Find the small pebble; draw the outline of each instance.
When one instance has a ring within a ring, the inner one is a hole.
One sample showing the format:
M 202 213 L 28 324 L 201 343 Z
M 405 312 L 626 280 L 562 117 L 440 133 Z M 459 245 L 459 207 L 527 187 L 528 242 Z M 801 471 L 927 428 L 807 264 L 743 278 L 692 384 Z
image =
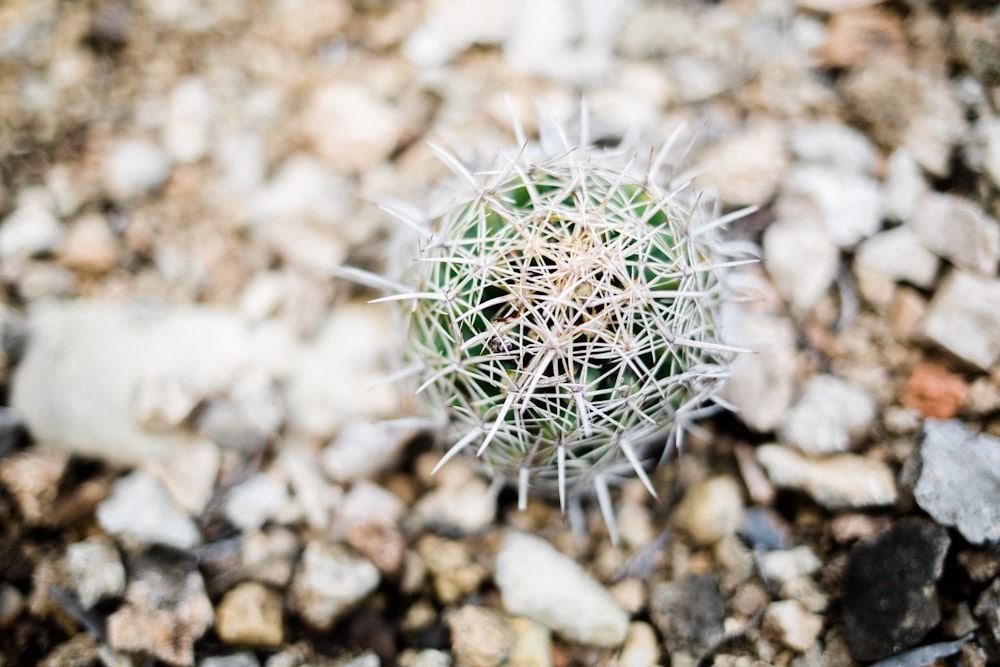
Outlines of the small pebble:
M 617 662 L 617 667 L 651 667 L 660 664 L 661 654 L 658 638 L 653 628 L 647 623 L 641 621 L 637 621 L 630 624 L 626 639 Z
M 650 606 L 650 616 L 662 636 L 666 650 L 672 656 L 676 652 L 700 656 L 716 644 L 724 635 L 723 619 L 725 614 L 725 600 L 712 578 L 706 575 L 687 575 L 681 578 L 656 584 L 651 591 Z
M 498 667 L 507 659 L 514 640 L 513 633 L 504 618 L 496 612 L 484 607 L 466 605 L 449 614 L 446 619 L 450 631 L 452 652 L 458 663 L 470 667 Z
M 198 667 L 259 667 L 260 663 L 255 655 L 250 652 L 242 652 L 231 655 L 207 658 L 198 662 Z
M 256 582 L 246 582 L 238 585 L 223 596 L 216 610 L 216 631 L 222 641 L 229 644 L 270 647 L 279 647 L 283 641 L 283 602 L 280 594 Z
M 814 645 L 823 627 L 823 617 L 809 612 L 801 603 L 795 600 L 784 600 L 770 603 L 765 610 L 763 624 L 765 631 L 770 632 L 779 642 L 792 649 L 799 652 L 804 652 Z
M 116 200 L 125 201 L 137 199 L 153 192 L 163 185 L 170 175 L 171 167 L 168 157 L 160 147 L 150 141 L 133 139 L 119 141 L 111 146 L 104 158 L 102 169 L 103 183 L 109 195 Z
M 76 594 L 82 605 L 89 609 L 103 599 L 121 597 L 126 589 L 126 572 L 120 556 L 113 542 L 108 538 L 101 536 L 95 536 L 68 546 L 66 552 L 67 567 L 73 580 Z
M 289 502 L 289 495 L 285 484 L 268 474 L 258 473 L 241 483 L 231 488 L 226 495 L 223 508 L 227 521 L 244 531 L 258 530 L 269 520 L 277 516 L 278 512 Z
M 423 536 L 416 544 L 417 551 L 431 576 L 435 593 L 439 601 L 446 605 L 455 603 L 476 591 L 489 574 L 481 564 L 473 561 L 469 550 L 465 544 L 428 534 Z
M 764 264 L 779 292 L 786 300 L 793 314 L 799 318 L 804 318 L 818 302 L 833 282 L 839 263 L 839 252 L 829 233 L 819 220 L 802 217 L 777 220 L 768 226 L 763 236 Z
M 295 533 L 283 528 L 272 528 L 262 532 L 248 532 L 243 535 L 240 553 L 242 567 L 251 579 L 283 589 L 290 580 L 300 547 L 299 540 Z
M 727 536 L 734 535 L 743 523 L 744 515 L 744 504 L 742 491 L 737 481 L 729 476 L 718 476 L 692 486 L 685 493 L 673 516 L 675 524 L 688 534 L 696 545 L 707 546 L 715 543 Z
M 177 507 L 161 483 L 148 473 L 136 471 L 114 482 L 109 498 L 97 506 L 97 519 L 103 529 L 114 535 L 120 535 L 145 543 L 163 544 L 179 549 L 188 549 L 200 543 L 201 537 L 192 519 Z
M 782 584 L 797 578 L 814 574 L 820 569 L 821 562 L 810 547 L 804 545 L 792 549 L 769 551 L 760 556 L 760 567 L 761 573 L 765 579 Z
M 787 413 L 778 431 L 783 443 L 794 447 L 808 455 L 820 455 L 847 451 L 867 434 L 876 417 L 876 403 L 870 395 L 862 389 L 836 376 L 820 374 L 813 377 L 807 382 L 797 403 Z
M 922 325 L 922 333 L 927 339 L 967 362 L 985 370 L 989 370 L 1000 357 L 1000 280 L 987 278 L 960 271 L 954 271 L 938 286 Z
M 370 561 L 351 552 L 343 546 L 313 541 L 306 545 L 290 586 L 290 603 L 303 619 L 315 628 L 322 631 L 329 630 L 338 619 L 358 604 L 378 586 L 381 578 L 377 569 Z
M 98 214 L 87 214 L 70 223 L 67 234 L 58 251 L 59 261 L 69 268 L 86 273 L 103 274 L 116 267 L 122 254 L 121 245 L 112 233 L 105 216 Z
M 900 403 L 905 407 L 918 412 L 925 417 L 937 419 L 950 419 L 960 412 L 970 395 L 970 387 L 962 377 L 950 371 L 941 363 L 925 362 L 917 365 L 906 380 L 900 394 Z
M 21 197 L 28 200 L 20 205 L 0 221 L 0 258 L 7 260 L 36 256 L 55 251 L 63 241 L 66 231 L 63 224 L 44 201 L 47 198 Z
M 980 207 L 970 200 L 953 195 L 931 192 L 922 197 L 908 226 L 912 229 L 923 246 L 961 269 L 987 276 L 996 276 L 1000 257 L 1000 223 L 986 214 Z

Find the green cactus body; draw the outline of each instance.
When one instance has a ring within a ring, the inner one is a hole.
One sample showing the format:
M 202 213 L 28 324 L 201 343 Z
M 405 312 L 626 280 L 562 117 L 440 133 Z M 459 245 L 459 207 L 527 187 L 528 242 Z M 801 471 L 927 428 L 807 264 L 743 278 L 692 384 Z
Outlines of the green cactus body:
M 735 349 L 722 343 L 716 315 L 723 296 L 722 268 L 741 262 L 723 260 L 714 231 L 727 220 L 709 220 L 701 203 L 685 191 L 661 188 L 654 182 L 660 156 L 642 169 L 628 153 L 590 148 L 583 143 L 555 156 L 529 160 L 525 149 L 493 171 L 474 175 L 447 153 L 441 156 L 467 186 L 440 214 L 432 215 L 415 259 L 400 277 L 410 290 L 386 298 L 404 303 L 407 328 L 406 358 L 419 379 L 416 391 L 443 420 L 450 447 L 439 466 L 463 450 L 475 453 L 495 475 L 518 482 L 522 507 L 530 489 L 557 492 L 564 509 L 567 498 L 595 490 L 609 520 L 608 482 L 635 473 L 655 496 L 642 460 L 651 442 L 676 433 L 695 415 L 714 404 L 715 393 L 726 376 Z

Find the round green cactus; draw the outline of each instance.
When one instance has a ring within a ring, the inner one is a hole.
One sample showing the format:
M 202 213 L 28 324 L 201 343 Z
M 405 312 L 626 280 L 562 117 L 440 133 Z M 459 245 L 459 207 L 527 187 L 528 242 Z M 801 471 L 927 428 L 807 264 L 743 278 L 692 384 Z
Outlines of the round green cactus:
M 557 492 L 564 510 L 568 497 L 594 490 L 613 532 L 607 483 L 633 472 L 656 495 L 642 462 L 651 441 L 676 436 L 686 423 L 712 406 L 735 350 L 722 341 L 717 314 L 724 293 L 721 270 L 746 261 L 724 258 L 714 232 L 737 214 L 713 219 L 705 214 L 705 204 L 685 189 L 662 188 L 655 177 L 668 153 L 668 148 L 642 162 L 635 153 L 591 147 L 584 138 L 551 157 L 525 141 L 516 156 L 501 156 L 498 168 L 474 175 L 450 154 L 434 149 L 458 177 L 459 189 L 445 209 L 426 220 L 394 211 L 421 235 L 416 256 L 399 278 L 408 287 L 382 299 L 402 302 L 407 326 L 406 359 L 428 407 L 441 417 L 450 446 L 439 466 L 461 452 L 474 452 L 497 476 L 517 482 L 522 507 L 530 489 Z

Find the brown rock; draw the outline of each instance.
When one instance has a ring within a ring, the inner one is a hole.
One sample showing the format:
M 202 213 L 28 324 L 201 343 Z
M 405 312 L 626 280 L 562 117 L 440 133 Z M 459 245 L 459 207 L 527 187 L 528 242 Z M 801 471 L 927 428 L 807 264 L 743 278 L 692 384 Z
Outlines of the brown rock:
M 504 618 L 492 610 L 482 607 L 467 605 L 450 614 L 447 619 L 452 638 L 452 650 L 459 664 L 469 667 L 496 667 L 504 662 L 508 655 L 514 641 L 514 636 Z
M 104 273 L 114 268 L 117 264 L 121 255 L 120 243 L 113 235 L 104 217 L 97 214 L 83 216 L 70 225 L 68 233 L 59 251 L 59 258 L 65 266 L 79 271 L 91 273 Z
M 256 582 L 245 582 L 230 590 L 222 599 L 216 611 L 216 630 L 221 640 L 227 643 L 254 646 L 280 646 L 283 640 L 283 609 L 281 596 L 276 592 Z
M 396 526 L 376 521 L 368 521 L 351 527 L 348 532 L 347 537 L 348 544 L 370 560 L 384 575 L 393 575 L 397 573 L 401 566 L 406 546 L 406 541 Z
M 878 7 L 865 7 L 833 14 L 828 25 L 828 40 L 821 54 L 826 64 L 832 67 L 852 67 L 873 61 L 875 59 L 885 59 L 905 62 L 907 57 L 906 38 L 902 23 L 899 17 L 892 13 Z
M 905 383 L 900 396 L 900 401 L 903 406 L 918 411 L 925 417 L 940 419 L 948 419 L 954 417 L 964 406 L 969 396 L 969 387 L 965 380 L 958 375 L 951 372 L 942 364 L 926 362 L 917 365 Z

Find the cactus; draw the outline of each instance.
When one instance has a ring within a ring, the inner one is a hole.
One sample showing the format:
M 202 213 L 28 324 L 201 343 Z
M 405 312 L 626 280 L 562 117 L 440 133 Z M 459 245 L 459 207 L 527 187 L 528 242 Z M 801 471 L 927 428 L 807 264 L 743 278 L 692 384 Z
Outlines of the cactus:
M 398 205 L 385 207 L 419 236 L 419 251 L 395 282 L 370 280 L 395 292 L 376 301 L 400 301 L 407 327 L 406 374 L 416 375 L 416 391 L 442 420 L 450 446 L 437 467 L 461 452 L 472 452 L 499 478 L 517 482 L 519 506 L 524 507 L 530 489 L 557 494 L 564 512 L 568 499 L 595 492 L 612 537 L 616 538 L 607 485 L 633 473 L 656 496 L 643 462 L 650 443 L 665 436 L 674 445 L 690 420 L 712 409 L 736 349 L 723 343 L 717 314 L 724 295 L 723 269 L 752 260 L 727 257 L 715 235 L 719 228 L 746 211 L 715 219 L 706 214 L 706 203 L 683 188 L 661 188 L 656 177 L 671 152 L 672 140 L 656 156 L 590 146 L 584 124 L 576 146 L 562 137 L 561 150 L 546 154 L 541 145 L 525 141 L 518 126 L 519 151 L 513 155 L 501 155 L 496 169 L 473 174 L 450 154 L 431 146 L 458 179 L 457 193 L 442 211 L 425 219 Z

